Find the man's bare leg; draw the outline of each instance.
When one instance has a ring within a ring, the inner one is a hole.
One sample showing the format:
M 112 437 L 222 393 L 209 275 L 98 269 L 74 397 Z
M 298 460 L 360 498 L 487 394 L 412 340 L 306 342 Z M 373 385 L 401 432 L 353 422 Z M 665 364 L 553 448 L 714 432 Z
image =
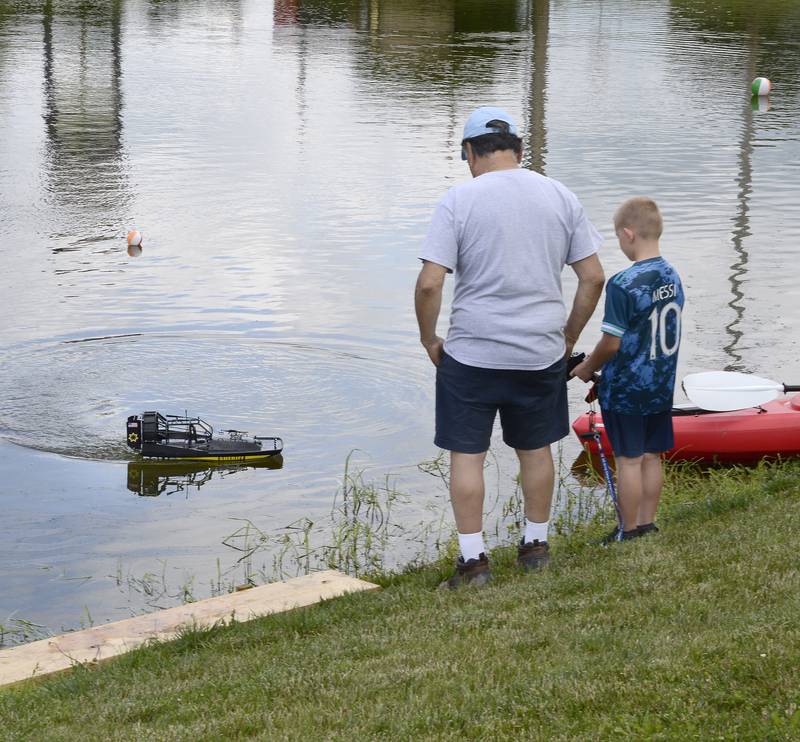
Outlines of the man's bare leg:
M 549 520 L 551 512 L 551 504 L 555 478 L 554 465 L 549 445 L 543 448 L 527 450 L 515 449 L 520 462 L 520 482 L 523 494 L 525 506 L 525 516 L 530 522 L 543 523 Z
M 642 468 L 642 497 L 638 514 L 638 525 L 650 524 L 654 522 L 664 482 L 662 462 L 660 454 L 644 453 Z
M 555 472 L 550 446 L 537 449 L 515 449 L 520 462 L 520 482 L 525 503 L 525 523 L 521 541 L 518 550 L 517 564 L 526 571 L 538 570 L 546 566 L 549 561 L 548 531 Z
M 458 532 L 464 534 L 476 533 L 482 531 L 482 519 L 485 490 L 483 470 L 486 452 L 475 454 L 462 453 L 452 451 L 451 455 L 450 488 L 450 497 Z
M 486 452 L 475 454 L 451 452 L 450 496 L 457 527 L 460 556 L 456 564 L 456 571 L 451 577 L 440 584 L 440 589 L 454 589 L 465 584 L 480 586 L 485 585 L 491 579 L 491 575 L 482 532 L 482 521 L 485 486 L 484 485 L 483 468 Z
M 615 456 L 618 487 L 618 499 L 623 522 L 623 530 L 629 531 L 637 528 L 640 508 L 642 502 L 643 482 L 643 456 L 633 458 L 620 456 Z

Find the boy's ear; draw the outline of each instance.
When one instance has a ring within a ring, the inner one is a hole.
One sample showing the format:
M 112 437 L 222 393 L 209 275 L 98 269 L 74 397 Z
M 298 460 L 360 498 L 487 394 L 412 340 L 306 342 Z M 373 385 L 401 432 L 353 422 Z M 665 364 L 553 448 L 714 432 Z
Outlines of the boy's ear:
M 635 235 L 634 231 L 629 228 L 625 227 L 624 226 L 622 230 L 628 240 L 632 242 L 635 240 Z

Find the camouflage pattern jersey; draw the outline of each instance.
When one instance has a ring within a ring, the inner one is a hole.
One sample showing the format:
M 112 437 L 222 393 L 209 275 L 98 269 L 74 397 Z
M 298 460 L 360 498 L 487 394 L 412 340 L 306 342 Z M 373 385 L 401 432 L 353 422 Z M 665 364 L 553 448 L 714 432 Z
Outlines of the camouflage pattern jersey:
M 621 348 L 603 367 L 599 393 L 600 408 L 614 411 L 620 414 L 647 415 L 668 411 L 672 406 L 681 329 L 681 315 L 684 303 L 684 292 L 678 272 L 661 256 L 637 262 L 627 269 L 613 276 L 606 284 L 605 310 L 601 331 L 621 338 Z

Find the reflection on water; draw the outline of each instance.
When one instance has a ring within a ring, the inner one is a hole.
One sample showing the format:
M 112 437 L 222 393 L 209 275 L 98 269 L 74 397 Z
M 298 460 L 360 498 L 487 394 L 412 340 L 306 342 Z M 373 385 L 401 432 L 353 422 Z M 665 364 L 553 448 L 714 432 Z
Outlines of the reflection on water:
M 545 108 L 547 89 L 547 55 L 550 8 L 550 0 L 541 0 L 531 3 L 531 16 L 530 28 L 533 39 L 531 83 L 527 117 L 528 123 L 523 166 L 545 175 L 546 154 L 547 150 Z
M 193 14 L 208 10 L 214 22 L 227 31 L 233 31 L 237 40 L 244 18 L 243 0 L 206 0 L 202 2 L 179 0 L 123 0 L 125 4 L 135 7 L 142 4 L 146 4 L 146 15 L 150 28 L 156 33 L 162 33 L 170 27 L 172 23 L 184 21 L 191 22 Z
M 742 106 L 742 127 L 738 160 L 737 189 L 737 210 L 733 222 L 734 227 L 731 240 L 737 258 L 730 266 L 731 273 L 729 277 L 733 298 L 727 303 L 734 313 L 734 318 L 726 325 L 725 329 L 730 338 L 724 349 L 731 359 L 725 367 L 725 371 L 748 371 L 742 364 L 742 354 L 736 350 L 744 331 L 740 329 L 745 313 L 744 301 L 745 296 L 742 285 L 746 278 L 749 256 L 746 246 L 746 239 L 751 236 L 749 221 L 749 202 L 752 191 L 752 163 L 753 139 L 755 130 L 753 112 L 751 103 L 744 102 Z M 752 33 L 750 37 L 750 53 L 743 77 L 743 84 L 757 76 L 757 34 Z
M 479 34 L 500 32 L 513 33 L 526 29 L 531 2 L 527 0 L 444 0 L 435 4 L 419 0 L 274 0 L 273 18 L 276 26 L 294 25 L 321 26 L 348 26 L 377 33 L 407 34 L 407 38 L 440 33 Z
M 117 559 L 138 561 L 143 571 L 167 556 L 202 573 L 215 562 L 231 516 L 254 519 L 265 530 L 329 513 L 349 452 L 360 449 L 377 479 L 399 470 L 397 489 L 415 494 L 399 519 L 415 527 L 445 495 L 415 465 L 433 458 L 433 370 L 420 348 L 412 301 L 418 250 L 434 205 L 447 187 L 469 177 L 458 150 L 463 119 L 474 106 L 488 102 L 506 107 L 523 124 L 525 166 L 559 179 L 576 192 L 607 238 L 613 211 L 625 197 L 641 192 L 655 197 L 666 215 L 665 252 L 682 272 L 688 298 L 679 373 L 728 366 L 785 378 L 800 374 L 800 313 L 792 267 L 800 234 L 800 48 L 800 7 L 792 0 L 603 0 L 445 0 L 437 4 L 418 0 L 44 0 L 0 5 L 0 478 L 6 522 L 0 578 L 14 588 L 0 592 L 1 610 L 52 623 L 40 605 L 42 562 L 73 573 L 72 562 L 85 556 L 81 574 L 110 574 Z M 124 422 L 128 415 L 151 409 L 198 412 L 209 420 L 283 437 L 294 452 L 279 472 L 195 470 L 168 474 L 130 467 L 133 491 L 200 496 L 131 498 L 125 480 Z M 57 620 L 74 621 L 85 602 L 97 616 L 115 601 L 101 590 L 72 594 L 64 587 Z M 516 461 L 495 438 L 497 501 L 515 489 Z M 749 111 L 749 80 L 758 73 L 775 83 L 770 110 Z M 609 275 L 628 264 L 610 240 L 601 255 Z M 138 255 L 125 253 L 125 233 L 140 228 L 147 248 Z M 569 389 L 573 416 L 583 410 L 583 389 Z M 584 334 L 585 351 L 599 333 L 599 312 Z M 565 460 L 581 449 L 571 437 L 562 443 Z M 575 278 L 564 273 L 565 293 L 570 297 Z M 562 472 L 570 486 L 580 486 L 578 475 Z
M 45 107 L 43 115 L 46 135 L 45 163 L 48 197 L 55 201 L 66 223 L 50 225 L 56 234 L 64 233 L 78 221 L 86 232 L 72 244 L 54 246 L 54 252 L 83 248 L 95 241 L 113 236 L 124 221 L 125 208 L 130 199 L 122 140 L 123 120 L 121 29 L 123 0 L 99 4 L 78 3 L 72 13 L 66 13 L 63 5 L 46 0 L 42 8 L 44 100 Z
M 574 478 L 582 485 L 589 487 L 595 486 L 600 482 L 605 482 L 605 473 L 599 455 L 592 455 L 586 447 L 579 453 L 570 466 L 570 471 Z M 611 471 L 615 471 L 616 466 L 614 457 L 612 456 L 607 458 L 607 462 Z
M 283 459 L 280 454 L 265 461 L 234 465 L 211 465 L 200 462 L 162 462 L 130 461 L 127 466 L 127 489 L 140 496 L 153 497 L 164 495 L 184 494 L 187 498 L 191 492 L 198 490 L 215 477 L 221 479 L 249 469 L 280 469 L 283 465 Z

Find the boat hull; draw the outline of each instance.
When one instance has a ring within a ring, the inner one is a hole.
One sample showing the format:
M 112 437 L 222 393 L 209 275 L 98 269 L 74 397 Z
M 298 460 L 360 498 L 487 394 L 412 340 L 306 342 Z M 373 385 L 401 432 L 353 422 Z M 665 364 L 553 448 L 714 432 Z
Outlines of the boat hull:
M 754 463 L 763 459 L 780 459 L 800 456 L 800 395 L 778 399 L 758 407 L 728 412 L 716 412 L 676 410 L 673 414 L 675 446 L 664 455 L 667 460 L 684 461 L 740 463 Z M 585 413 L 573 421 L 573 431 L 593 456 L 599 453 L 590 431 L 590 413 Z M 605 453 L 610 454 L 612 449 L 603 425 L 601 413 L 596 413 L 594 418 Z
M 165 444 L 152 444 L 144 443 L 141 448 L 141 456 L 147 459 L 173 460 L 222 463 L 242 463 L 262 461 L 281 455 L 281 450 L 247 450 L 237 451 L 229 448 L 219 449 L 211 447 L 204 449 Z

